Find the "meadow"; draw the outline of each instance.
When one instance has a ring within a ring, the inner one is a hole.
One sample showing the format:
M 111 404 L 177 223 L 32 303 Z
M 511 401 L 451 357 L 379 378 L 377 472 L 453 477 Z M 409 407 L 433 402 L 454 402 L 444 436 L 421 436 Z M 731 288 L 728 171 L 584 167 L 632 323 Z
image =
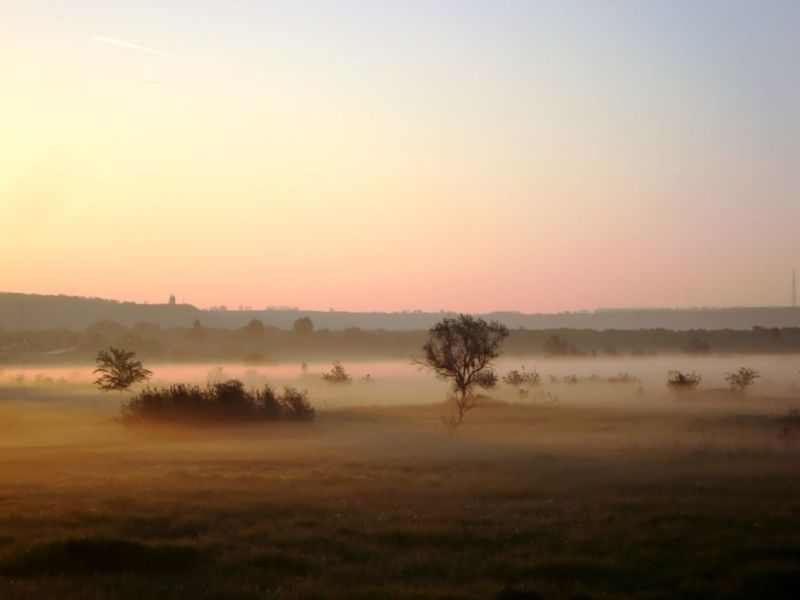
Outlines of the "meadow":
M 315 422 L 262 424 L 239 427 L 128 427 L 115 421 L 121 394 L 96 392 L 87 385 L 83 373 L 29 373 L 8 367 L 0 376 L 0 583 L 1 598 L 629 598 L 794 598 L 800 586 L 800 394 L 796 393 L 797 361 L 790 357 L 713 357 L 698 359 L 707 376 L 706 392 L 672 395 L 665 388 L 665 366 L 685 367 L 666 357 L 663 363 L 599 360 L 525 363 L 543 374 L 543 384 L 522 395 L 505 385 L 491 393 L 452 436 L 442 425 L 444 384 L 403 364 L 353 365 L 354 383 L 340 387 L 318 381 L 316 364 L 303 376 L 295 364 L 284 371 L 255 370 L 247 376 L 303 384 L 318 412 Z M 761 368 L 764 377 L 744 396 L 723 391 L 722 372 L 742 364 Z M 154 369 L 161 379 L 202 377 L 210 371 L 205 364 L 194 373 Z M 625 369 L 640 379 L 638 383 L 608 383 L 601 380 Z M 225 365 L 223 371 L 240 377 L 248 366 Z M 358 381 L 369 371 L 375 383 Z M 580 383 L 563 381 L 574 373 Z

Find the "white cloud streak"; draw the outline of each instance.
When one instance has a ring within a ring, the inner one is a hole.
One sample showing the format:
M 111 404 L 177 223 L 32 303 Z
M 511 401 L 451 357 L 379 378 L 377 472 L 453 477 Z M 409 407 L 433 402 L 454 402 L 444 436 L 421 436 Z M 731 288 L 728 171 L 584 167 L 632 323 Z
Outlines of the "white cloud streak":
M 96 36 L 92 38 L 95 42 L 113 45 L 118 47 L 130 49 L 159 55 L 172 57 L 173 55 L 167 52 L 123 41 L 101 36 Z

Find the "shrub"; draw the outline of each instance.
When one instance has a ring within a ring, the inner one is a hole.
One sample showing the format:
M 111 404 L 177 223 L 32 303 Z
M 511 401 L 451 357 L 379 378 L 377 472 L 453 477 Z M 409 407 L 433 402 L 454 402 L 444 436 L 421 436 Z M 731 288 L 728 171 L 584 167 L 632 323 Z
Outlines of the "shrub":
M 283 395 L 278 399 L 283 409 L 282 415 L 284 419 L 300 421 L 309 421 L 314 419 L 315 415 L 315 410 L 310 404 L 307 398 L 307 394 L 305 391 L 301 392 L 292 387 L 285 387 Z
M 621 372 L 614 376 L 608 377 L 607 380 L 610 383 L 640 383 L 640 379 L 638 377 L 627 372 Z
M 669 372 L 667 386 L 674 391 L 687 391 L 694 390 L 700 383 L 703 377 L 693 371 L 689 373 L 685 373 L 675 370 Z
M 621 372 L 616 375 L 604 377 L 594 374 L 587 377 L 580 377 L 574 374 L 564 376 L 562 381 L 568 384 L 601 383 L 626 384 L 631 383 L 642 383 L 639 378 L 627 372 Z M 551 376 L 551 382 L 557 383 L 558 379 Z
M 515 369 L 508 372 L 503 378 L 503 382 L 509 385 L 517 387 L 525 385 L 531 385 L 531 386 L 540 384 L 541 380 L 541 376 L 535 370 L 531 372 L 526 371 L 525 367 L 523 366 L 521 371 Z
M 333 362 L 331 370 L 325 373 L 322 373 L 323 380 L 332 383 L 351 383 L 352 378 L 338 360 Z
M 122 405 L 122 421 L 182 421 L 219 423 L 291 420 L 308 421 L 314 419 L 315 411 L 308 401 L 307 392 L 301 392 L 291 387 L 285 387 L 282 394 L 278 394 L 271 386 L 266 385 L 259 389 L 247 389 L 241 381 L 229 380 L 225 382 L 209 383 L 205 386 L 179 383 L 161 387 L 147 387 Z
M 513 386 L 522 386 L 525 381 L 523 373 L 517 370 L 512 370 L 505 374 L 502 379 L 505 384 Z
M 725 378 L 733 391 L 744 392 L 747 388 L 754 384 L 755 380 L 760 377 L 760 373 L 753 369 L 745 367 L 741 367 L 736 371 L 727 373 Z

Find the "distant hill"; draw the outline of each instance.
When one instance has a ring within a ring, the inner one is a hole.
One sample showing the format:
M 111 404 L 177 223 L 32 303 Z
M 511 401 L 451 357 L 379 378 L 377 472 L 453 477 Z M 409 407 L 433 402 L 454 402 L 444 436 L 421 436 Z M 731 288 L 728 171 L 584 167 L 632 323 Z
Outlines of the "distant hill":
M 449 313 L 413 312 L 372 312 L 306 311 L 297 309 L 253 310 L 203 310 L 188 304 L 143 304 L 94 298 L 7 293 L 0 293 L 0 327 L 7 330 L 34 329 L 66 329 L 81 330 L 101 320 L 111 320 L 128 327 L 141 322 L 148 322 L 164 327 L 189 327 L 197 318 L 205 327 L 238 328 L 257 318 L 266 325 L 288 330 L 298 317 L 309 316 L 317 329 L 341 330 L 349 328 L 399 330 L 424 330 Z M 511 328 L 542 329 L 647 329 L 660 328 L 676 330 L 705 329 L 749 329 L 753 327 L 800 327 L 800 307 L 734 307 L 727 308 L 649 309 L 604 309 L 592 311 L 545 314 L 527 314 L 516 312 L 493 312 L 481 316 L 499 321 Z
M 7 329 L 74 329 L 81 330 L 101 320 L 112 320 L 128 327 L 138 322 L 150 322 L 163 327 L 190 326 L 196 318 L 203 318 L 204 312 L 193 306 L 181 304 L 142 304 L 101 299 L 58 295 L 58 296 L 11 293 L 0 293 L 0 327 Z

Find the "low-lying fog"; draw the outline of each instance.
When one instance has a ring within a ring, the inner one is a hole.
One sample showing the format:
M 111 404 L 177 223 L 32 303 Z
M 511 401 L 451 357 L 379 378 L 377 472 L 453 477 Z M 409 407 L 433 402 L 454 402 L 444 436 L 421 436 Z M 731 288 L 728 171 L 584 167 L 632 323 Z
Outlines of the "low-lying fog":
M 671 369 L 702 374 L 701 390 L 721 390 L 727 388 L 725 374 L 742 366 L 757 369 L 761 374 L 749 394 L 754 397 L 775 396 L 785 398 L 800 395 L 800 357 L 788 355 L 672 356 L 661 355 L 650 357 L 575 358 L 521 357 L 504 357 L 497 361 L 497 371 L 501 377 L 511 369 L 535 370 L 541 377 L 541 385 L 530 387 L 527 394 L 502 383 L 488 395 L 498 399 L 525 402 L 548 401 L 571 401 L 595 404 L 641 402 L 651 402 L 668 396 L 666 385 L 667 374 Z M 253 387 L 268 383 L 278 386 L 290 385 L 308 390 L 313 404 L 319 408 L 374 405 L 427 404 L 442 402 L 447 389 L 447 383 L 436 379 L 431 372 L 420 369 L 409 361 L 399 361 L 342 363 L 353 379 L 350 385 L 333 384 L 322 381 L 321 374 L 331 368 L 331 363 L 314 362 L 306 365 L 296 364 L 259 365 L 245 364 L 151 364 L 153 384 L 181 382 L 201 383 L 236 378 Z M 14 396 L 13 388 L 68 385 L 80 387 L 88 385 L 93 379 L 91 366 L 39 367 L 38 366 L 0 367 L 0 385 L 7 390 L 0 398 Z M 635 380 L 625 383 L 612 383 L 607 380 L 620 374 L 628 374 Z

